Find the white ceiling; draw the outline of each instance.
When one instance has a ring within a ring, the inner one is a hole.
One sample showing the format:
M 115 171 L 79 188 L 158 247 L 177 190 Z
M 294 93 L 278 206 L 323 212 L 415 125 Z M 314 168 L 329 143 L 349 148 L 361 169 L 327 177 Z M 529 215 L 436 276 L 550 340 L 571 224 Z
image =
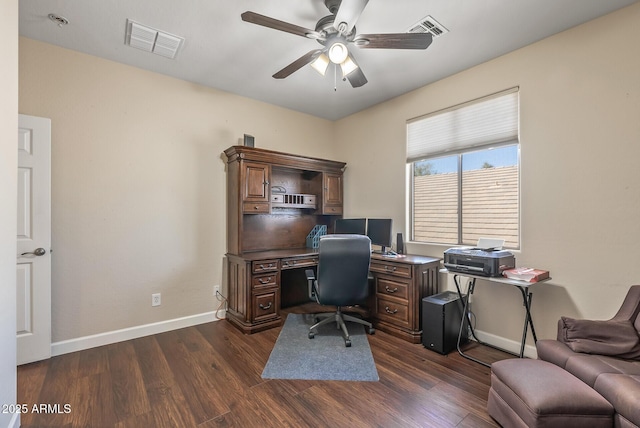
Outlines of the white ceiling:
M 19 33 L 23 36 L 270 103 L 331 120 L 338 119 L 476 65 L 633 3 L 638 0 L 370 0 L 357 23 L 357 33 L 392 33 L 405 32 L 422 18 L 429 14 L 450 31 L 435 40 L 427 50 L 391 50 L 350 48 L 369 82 L 361 88 L 352 88 L 349 83 L 338 79 L 336 89 L 333 72 L 322 77 L 307 65 L 284 80 L 275 80 L 272 75 L 307 52 L 320 46 L 317 41 L 241 21 L 240 14 L 248 10 L 313 30 L 318 19 L 329 14 L 322 0 L 182 0 L 19 0 Z M 127 19 L 185 38 L 183 46 L 174 61 L 124 45 Z M 70 20 L 68 25 L 60 27 L 46 17 L 50 13 L 61 15 Z

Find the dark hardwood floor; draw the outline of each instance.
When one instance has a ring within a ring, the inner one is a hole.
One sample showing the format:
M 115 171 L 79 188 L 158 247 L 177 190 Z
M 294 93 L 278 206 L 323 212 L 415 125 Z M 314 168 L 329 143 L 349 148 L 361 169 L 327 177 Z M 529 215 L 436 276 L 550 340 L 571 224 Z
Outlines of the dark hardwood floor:
M 497 427 L 485 410 L 490 380 L 490 369 L 460 357 L 456 352 L 443 356 L 426 349 L 421 344 L 410 344 L 379 331 L 368 338 L 380 378 L 379 382 L 365 382 L 266 380 L 260 377 L 281 328 L 250 335 L 244 335 L 224 320 L 55 357 L 44 361 L 18 367 L 18 403 L 25 404 L 29 411 L 21 415 L 22 427 L 323 427 Z M 513 357 L 497 351 L 473 344 L 470 353 L 489 361 Z M 35 404 L 43 413 L 32 412 Z

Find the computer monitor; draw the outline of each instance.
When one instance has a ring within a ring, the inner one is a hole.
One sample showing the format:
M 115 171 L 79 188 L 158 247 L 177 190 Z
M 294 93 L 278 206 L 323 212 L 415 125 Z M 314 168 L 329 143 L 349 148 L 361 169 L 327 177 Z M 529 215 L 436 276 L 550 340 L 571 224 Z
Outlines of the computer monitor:
M 366 235 L 366 218 L 356 218 L 354 219 L 337 219 L 335 223 L 334 234 L 355 234 Z
M 381 252 L 382 254 L 386 254 L 388 249 L 392 247 L 392 219 L 373 219 L 369 218 L 367 222 L 367 236 L 371 239 L 371 243 L 382 247 Z

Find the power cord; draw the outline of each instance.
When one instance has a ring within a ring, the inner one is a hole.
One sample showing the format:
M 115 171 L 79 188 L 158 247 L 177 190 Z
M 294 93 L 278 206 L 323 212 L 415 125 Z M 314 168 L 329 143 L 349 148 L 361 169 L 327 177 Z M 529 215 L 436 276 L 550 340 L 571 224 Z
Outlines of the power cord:
M 222 310 L 226 311 L 228 308 L 228 299 L 221 293 L 217 290 L 215 296 L 217 300 L 221 302 L 215 312 L 215 318 L 219 320 L 224 319 L 224 317 L 219 317 L 219 312 Z

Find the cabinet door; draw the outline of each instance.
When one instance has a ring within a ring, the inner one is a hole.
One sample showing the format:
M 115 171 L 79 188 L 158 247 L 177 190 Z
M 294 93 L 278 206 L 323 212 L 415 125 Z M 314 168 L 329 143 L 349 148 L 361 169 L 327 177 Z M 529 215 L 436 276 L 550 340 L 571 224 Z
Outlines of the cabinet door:
M 248 162 L 244 162 L 243 167 L 241 180 L 243 190 L 242 194 L 243 202 L 243 211 L 246 213 L 269 213 L 269 195 L 270 173 L 270 166 L 267 164 Z
M 323 184 L 323 214 L 330 214 L 341 215 L 343 211 L 343 191 L 342 174 L 330 173 L 324 173 Z
M 243 185 L 243 201 L 258 202 L 269 202 L 269 195 L 268 188 L 270 177 L 270 169 L 268 164 L 245 162 L 243 171 L 245 175 L 242 177 Z

